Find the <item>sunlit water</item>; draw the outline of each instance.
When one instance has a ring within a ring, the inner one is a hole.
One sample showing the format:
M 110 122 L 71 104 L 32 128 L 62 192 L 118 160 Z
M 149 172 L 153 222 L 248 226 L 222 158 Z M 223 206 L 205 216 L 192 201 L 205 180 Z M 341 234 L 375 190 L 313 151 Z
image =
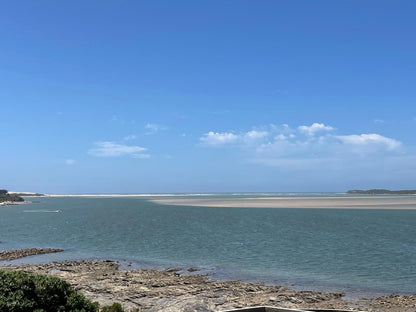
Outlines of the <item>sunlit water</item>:
M 218 279 L 238 279 L 288 285 L 300 288 L 374 294 L 397 292 L 402 293 L 416 293 L 416 210 L 281 209 L 219 208 L 158 205 L 143 198 L 33 198 L 37 203 L 0 207 L 0 250 L 36 247 L 49 247 L 66 249 L 64 253 L 44 255 L 18 260 L 14 263 L 96 258 L 128 261 L 137 267 L 196 267 Z

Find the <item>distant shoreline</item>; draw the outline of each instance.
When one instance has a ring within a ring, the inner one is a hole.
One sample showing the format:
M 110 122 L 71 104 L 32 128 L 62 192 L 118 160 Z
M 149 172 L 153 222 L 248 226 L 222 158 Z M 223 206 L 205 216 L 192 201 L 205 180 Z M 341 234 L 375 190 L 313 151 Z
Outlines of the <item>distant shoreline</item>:
M 416 196 L 416 190 L 397 190 L 393 191 L 384 189 L 378 189 L 360 190 L 356 189 L 354 190 L 350 190 L 343 192 L 219 192 L 215 193 L 211 192 L 207 193 L 93 193 L 71 194 L 51 194 L 27 193 L 9 192 L 11 193 L 18 194 L 25 197 L 201 197 L 205 196 L 210 197 L 223 196 L 227 197 L 230 196 L 242 196 L 247 197 L 251 196 L 256 197 L 262 196 L 267 197 L 309 197 L 307 196 L 316 197 L 325 197 L 332 196 L 330 197 L 338 196 L 345 197 L 358 196 L 362 199 L 362 195 L 376 196 L 391 195 L 395 195 Z
M 416 195 L 416 190 L 397 190 L 379 189 L 360 190 L 356 189 L 357 190 L 351 190 L 347 191 L 347 194 L 355 194 L 374 195 Z

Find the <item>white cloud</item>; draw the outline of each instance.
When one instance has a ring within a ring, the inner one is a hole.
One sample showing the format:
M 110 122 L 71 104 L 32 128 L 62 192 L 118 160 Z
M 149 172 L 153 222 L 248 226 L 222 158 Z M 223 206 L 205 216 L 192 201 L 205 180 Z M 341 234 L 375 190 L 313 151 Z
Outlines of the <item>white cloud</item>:
M 292 134 L 283 134 L 281 133 L 277 135 L 274 138 L 275 141 L 283 141 L 295 138 L 297 136 L 291 133 Z
M 401 154 L 403 149 L 400 141 L 377 134 L 358 134 L 340 135 L 336 134 L 336 128 L 320 123 L 314 123 L 310 126 L 300 126 L 293 129 L 286 124 L 281 126 L 271 125 L 255 130 L 240 133 L 211 131 L 203 135 L 199 140 L 206 146 L 225 146 L 229 145 L 233 148 L 239 150 L 241 159 L 257 163 L 284 168 L 291 167 L 292 169 L 310 167 L 326 164 L 332 164 L 334 168 L 344 163 L 354 164 L 358 161 L 366 161 L 370 162 L 374 160 Z
M 211 145 L 212 146 L 217 145 L 221 145 L 237 141 L 239 138 L 239 136 L 235 134 L 228 132 L 219 133 L 210 131 L 202 136 L 200 139 L 201 142 L 207 145 Z
M 251 144 L 268 136 L 270 134 L 266 131 L 252 130 L 247 132 L 237 134 L 230 132 L 215 132 L 211 131 L 203 135 L 199 140 L 204 144 L 213 146 L 218 145 L 222 145 L 234 143 L 247 144 Z
M 75 160 L 71 159 L 66 159 L 65 162 L 65 164 L 69 165 L 73 165 L 75 162 Z
M 268 132 L 266 131 L 261 131 L 253 130 L 244 134 L 244 136 L 245 138 L 250 140 L 251 139 L 260 139 L 265 137 L 268 136 Z
M 378 146 L 384 148 L 389 151 L 398 150 L 401 146 L 401 142 L 397 141 L 397 140 L 385 137 L 378 134 L 362 134 L 360 135 L 353 135 L 335 136 L 339 139 L 344 143 L 347 144 L 363 146 Z
M 167 128 L 166 126 L 154 123 L 148 123 L 145 126 L 146 132 L 145 134 L 147 135 L 151 135 L 156 133 L 160 131 L 166 130 Z
M 278 141 L 282 141 L 287 140 L 287 136 L 286 136 L 283 134 L 277 134 L 279 135 L 275 136 L 275 140 Z
M 336 129 L 330 126 L 326 126 L 325 124 L 321 123 L 314 123 L 310 126 L 307 126 L 303 125 L 298 127 L 299 131 L 309 136 L 314 136 L 316 133 L 321 132 L 326 132 L 335 130 Z
M 108 141 L 98 142 L 94 143 L 95 147 L 87 152 L 91 155 L 99 157 L 111 157 L 130 156 L 134 158 L 148 158 L 151 156 L 143 153 L 148 149 L 143 147 L 137 146 L 131 146 Z

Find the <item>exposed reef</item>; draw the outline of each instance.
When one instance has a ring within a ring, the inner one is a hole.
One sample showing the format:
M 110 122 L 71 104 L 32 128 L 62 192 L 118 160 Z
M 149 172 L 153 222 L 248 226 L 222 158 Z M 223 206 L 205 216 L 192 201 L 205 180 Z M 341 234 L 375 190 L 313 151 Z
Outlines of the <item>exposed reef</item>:
M 118 264 L 110 261 L 83 261 L 79 262 L 69 261 L 68 262 L 34 265 L 4 266 L 0 269 L 11 270 L 23 270 L 29 272 L 53 275 L 65 279 L 78 291 L 82 293 L 90 300 L 97 301 L 102 305 L 108 305 L 114 302 L 120 302 L 126 311 L 168 311 L 172 312 L 187 311 L 218 311 L 253 306 L 277 306 L 289 308 L 318 309 L 331 309 L 357 311 L 365 311 L 414 312 L 416 308 L 416 295 L 404 296 L 395 294 L 378 298 L 362 299 L 353 302 L 344 299 L 344 293 L 326 293 L 310 291 L 297 291 L 281 286 L 269 286 L 257 283 L 245 283 L 238 281 L 213 281 L 208 277 L 174 269 L 161 271 L 153 270 L 120 270 Z

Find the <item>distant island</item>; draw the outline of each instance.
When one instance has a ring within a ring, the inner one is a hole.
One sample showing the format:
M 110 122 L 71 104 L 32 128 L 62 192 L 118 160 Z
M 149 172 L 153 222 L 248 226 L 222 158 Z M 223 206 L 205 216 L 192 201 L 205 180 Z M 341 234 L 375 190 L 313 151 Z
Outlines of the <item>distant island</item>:
M 386 189 L 370 189 L 368 190 L 351 190 L 347 191 L 347 194 L 361 194 L 380 195 L 416 195 L 416 190 L 396 190 L 394 191 Z
M 21 196 L 14 194 L 10 194 L 7 190 L 3 189 L 0 189 L 0 204 L 6 205 L 7 204 L 14 204 L 19 202 L 23 202 L 24 200 Z
M 45 194 L 40 193 L 24 192 L 9 192 L 9 194 L 14 195 L 21 196 L 19 197 L 28 196 L 32 197 L 39 196 L 45 196 Z

